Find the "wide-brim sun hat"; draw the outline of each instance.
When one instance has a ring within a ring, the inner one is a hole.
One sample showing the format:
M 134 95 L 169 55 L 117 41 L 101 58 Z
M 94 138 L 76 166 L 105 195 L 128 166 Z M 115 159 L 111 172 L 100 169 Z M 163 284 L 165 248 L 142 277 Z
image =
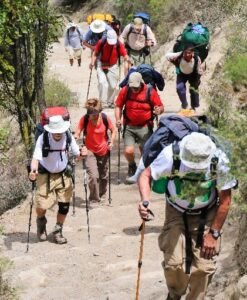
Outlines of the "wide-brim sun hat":
M 139 72 L 132 72 L 129 77 L 128 82 L 129 87 L 133 87 L 136 88 L 140 87 L 141 84 L 144 83 L 142 76 Z
M 59 115 L 55 116 L 53 116 L 49 118 L 49 122 L 48 124 L 44 126 L 44 128 L 47 132 L 54 133 L 63 133 L 67 131 L 69 129 L 70 125 L 70 121 L 64 121 L 63 117 Z
M 69 29 L 73 27 L 77 27 L 77 24 L 73 23 L 74 22 L 69 22 L 67 25 L 67 29 Z
M 212 141 L 209 136 L 207 136 L 204 134 L 196 132 L 194 132 L 189 135 L 183 138 L 180 144 L 180 158 L 183 164 L 189 168 L 198 170 L 207 169 L 210 165 L 212 157 L 213 157 L 216 150 L 216 146 Z
M 115 45 L 117 42 L 117 35 L 115 31 L 113 30 L 108 30 L 107 33 L 107 43 L 110 45 Z
M 90 25 L 89 27 L 92 32 L 97 33 L 101 33 L 105 31 L 106 29 L 106 23 L 104 21 L 100 20 L 94 20 Z

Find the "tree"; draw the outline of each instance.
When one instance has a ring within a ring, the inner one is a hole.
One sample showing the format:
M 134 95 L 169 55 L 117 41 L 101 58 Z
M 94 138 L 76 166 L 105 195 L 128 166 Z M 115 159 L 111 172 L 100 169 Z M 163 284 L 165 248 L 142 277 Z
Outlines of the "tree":
M 7 110 L 11 115 L 15 116 L 18 122 L 22 139 L 25 146 L 27 156 L 30 157 L 32 148 L 32 132 L 33 126 L 36 122 L 36 110 L 38 106 L 40 113 L 46 104 L 44 92 L 43 77 L 46 56 L 50 43 L 55 40 L 60 25 L 60 19 L 52 8 L 48 4 L 49 0 L 19 0 L 13 1 L 3 0 L 0 5 L 0 66 L 0 106 Z

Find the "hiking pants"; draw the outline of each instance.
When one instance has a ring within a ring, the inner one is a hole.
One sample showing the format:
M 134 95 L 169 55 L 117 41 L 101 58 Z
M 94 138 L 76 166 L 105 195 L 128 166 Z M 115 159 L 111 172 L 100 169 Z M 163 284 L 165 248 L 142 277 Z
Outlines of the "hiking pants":
M 88 156 L 87 154 L 86 164 L 87 172 L 89 176 L 89 192 L 90 190 L 89 196 L 89 200 L 92 201 L 100 201 L 100 198 L 106 195 L 107 190 L 108 172 L 108 159 L 109 157 L 108 152 L 106 155 L 102 156 L 98 156 L 92 152 L 88 150 Z
M 185 229 L 182 214 L 166 202 L 166 216 L 164 226 L 159 238 L 159 246 L 164 256 L 164 260 L 162 264 L 164 271 L 166 282 L 170 295 L 175 298 L 183 295 L 187 293 L 186 300 L 201 300 L 205 299 L 206 292 L 208 284 L 209 284 L 216 269 L 215 263 L 215 259 L 208 260 L 200 257 L 200 249 L 196 248 L 197 230 L 200 217 L 197 215 L 193 216 L 187 215 L 188 226 L 192 236 L 192 247 L 193 257 L 190 274 L 185 274 Z M 208 231 L 216 212 L 216 205 L 208 211 L 205 228 L 205 232 Z M 218 241 L 220 245 L 220 237 Z
M 180 74 L 177 74 L 176 87 L 177 93 L 181 102 L 182 106 L 183 109 L 187 109 L 188 105 L 186 94 L 186 82 L 188 81 L 190 85 L 189 89 L 190 93 L 191 103 L 191 108 L 194 109 L 199 106 L 199 91 L 200 79 L 200 75 L 198 74 L 189 74 L 187 75 L 182 73 L 178 73 Z
M 98 84 L 99 98 L 102 102 L 103 107 L 109 107 L 114 105 L 114 103 L 116 92 L 118 86 L 117 86 L 119 78 L 119 68 L 117 64 L 115 64 L 107 69 L 106 71 L 103 70 L 99 64 L 97 68 Z

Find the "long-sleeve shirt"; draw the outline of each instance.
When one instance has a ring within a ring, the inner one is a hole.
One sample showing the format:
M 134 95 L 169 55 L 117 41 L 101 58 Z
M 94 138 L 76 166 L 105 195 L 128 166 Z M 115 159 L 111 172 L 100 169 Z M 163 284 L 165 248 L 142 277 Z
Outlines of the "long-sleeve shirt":
M 64 43 L 65 47 L 71 46 L 74 49 L 81 49 L 81 42 L 83 39 L 83 34 L 80 28 L 76 27 L 77 28 L 73 31 L 70 29 L 66 31 L 64 38 Z

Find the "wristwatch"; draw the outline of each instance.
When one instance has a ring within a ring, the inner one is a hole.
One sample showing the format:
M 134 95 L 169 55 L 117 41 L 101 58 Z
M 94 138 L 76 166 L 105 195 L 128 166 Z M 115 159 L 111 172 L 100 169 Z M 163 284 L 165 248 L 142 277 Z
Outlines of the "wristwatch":
M 216 241 L 221 235 L 220 231 L 219 231 L 215 229 L 210 228 L 209 233 L 211 233 L 211 234 Z

